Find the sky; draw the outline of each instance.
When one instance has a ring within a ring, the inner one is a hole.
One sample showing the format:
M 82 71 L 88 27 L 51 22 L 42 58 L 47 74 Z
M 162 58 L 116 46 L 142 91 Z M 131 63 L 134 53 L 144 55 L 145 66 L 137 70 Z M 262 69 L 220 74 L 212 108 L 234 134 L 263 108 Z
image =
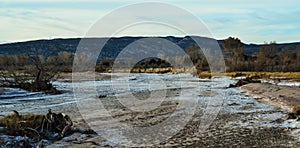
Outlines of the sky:
M 294 0 L 250 0 L 170 0 L 165 0 L 164 3 L 174 5 L 186 10 L 191 13 L 203 22 L 207 27 L 214 38 L 219 39 L 224 39 L 230 36 L 237 37 L 246 43 L 253 43 L 260 44 L 266 42 L 271 42 L 276 41 L 277 43 L 292 42 L 300 42 L 300 1 Z M 132 4 L 141 3 L 141 1 L 125 0 L 0 0 L 0 43 L 6 43 L 42 39 L 67 38 L 84 37 L 91 27 L 99 20 L 103 17 L 118 9 Z M 167 36 L 169 35 L 182 36 L 186 35 L 178 33 L 178 31 L 168 27 L 150 24 L 146 25 L 145 24 L 136 27 L 124 29 L 115 36 Z M 183 18 L 169 14 L 164 17 L 174 17 L 181 21 L 187 21 Z M 157 12 L 164 12 L 164 10 L 157 10 Z M 154 1 L 142 1 L 145 2 L 156 2 Z

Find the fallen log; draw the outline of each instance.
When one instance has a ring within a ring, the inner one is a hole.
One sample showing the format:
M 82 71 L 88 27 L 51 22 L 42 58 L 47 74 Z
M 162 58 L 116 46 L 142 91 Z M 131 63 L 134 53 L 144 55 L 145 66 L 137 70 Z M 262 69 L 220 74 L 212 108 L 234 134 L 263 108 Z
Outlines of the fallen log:
M 238 80 L 235 84 L 231 84 L 230 83 L 229 88 L 238 87 L 251 83 L 261 83 L 261 81 L 256 79 L 254 79 L 251 77 L 247 77 L 244 79 L 242 79 Z

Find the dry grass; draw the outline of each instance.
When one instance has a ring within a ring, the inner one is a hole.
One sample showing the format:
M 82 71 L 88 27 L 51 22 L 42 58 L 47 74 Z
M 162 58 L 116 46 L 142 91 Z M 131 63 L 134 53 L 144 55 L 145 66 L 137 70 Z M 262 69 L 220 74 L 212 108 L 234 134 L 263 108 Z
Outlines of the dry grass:
M 3 126 L 11 130 L 15 130 L 17 131 L 21 129 L 19 128 L 22 128 L 20 124 L 27 124 L 25 125 L 31 128 L 36 128 L 40 126 L 42 122 L 43 116 L 43 115 L 28 114 L 26 115 L 19 115 L 19 114 L 15 112 L 11 114 L 6 116 L 5 117 L 0 119 L 0 126 Z
M 197 76 L 200 78 L 210 78 L 212 76 L 210 72 L 206 71 L 202 72 Z

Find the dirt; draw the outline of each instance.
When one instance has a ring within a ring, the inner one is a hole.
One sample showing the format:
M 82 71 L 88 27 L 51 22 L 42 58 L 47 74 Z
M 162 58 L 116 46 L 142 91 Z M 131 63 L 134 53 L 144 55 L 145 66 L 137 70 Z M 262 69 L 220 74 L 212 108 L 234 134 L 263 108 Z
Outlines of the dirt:
M 279 86 L 277 85 L 270 84 L 264 83 L 252 83 L 242 86 L 241 89 L 249 94 L 261 99 L 262 100 L 280 107 L 287 110 L 292 111 L 295 106 L 300 105 L 300 87 Z
M 295 140 L 285 128 L 281 127 L 270 127 L 250 125 L 248 126 L 242 126 L 235 123 L 242 122 L 246 124 L 253 122 L 253 116 L 277 112 L 283 112 L 278 108 L 274 110 L 260 112 L 242 113 L 239 112 L 235 113 L 221 112 L 218 116 L 206 131 L 200 133 L 198 130 L 200 124 L 202 112 L 198 111 L 190 122 L 172 138 L 158 144 L 154 144 L 142 145 L 145 147 L 245 147 L 249 146 L 258 147 L 294 147 L 300 144 L 300 140 Z M 132 125 L 145 126 L 150 126 L 158 123 L 174 111 L 175 102 L 170 102 L 163 105 L 151 114 L 136 114 L 121 110 L 114 112 L 114 117 L 122 122 Z M 50 145 L 50 147 L 117 147 L 122 146 L 128 147 L 132 146 L 131 144 L 117 145 L 108 143 L 101 135 L 93 136 L 84 136 L 77 134 L 73 135 L 62 140 Z M 164 116 L 160 116 L 158 115 L 164 114 Z M 78 122 L 79 124 L 84 122 Z

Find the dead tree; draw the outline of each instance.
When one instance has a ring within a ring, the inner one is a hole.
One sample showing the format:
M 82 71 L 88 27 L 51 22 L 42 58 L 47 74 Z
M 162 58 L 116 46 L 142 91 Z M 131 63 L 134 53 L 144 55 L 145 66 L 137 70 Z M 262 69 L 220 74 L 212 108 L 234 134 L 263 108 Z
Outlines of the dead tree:
M 0 72 L 0 77 L 2 77 L 0 85 L 0 87 L 6 87 L 21 88 L 30 91 L 36 92 L 41 91 L 50 94 L 60 94 L 61 92 L 54 87 L 51 82 L 52 81 L 56 78 L 58 74 L 58 70 L 56 70 L 54 65 L 49 64 L 43 60 L 42 59 L 37 49 L 35 49 L 35 54 L 28 59 L 32 60 L 27 63 L 29 63 L 23 71 L 19 71 L 19 67 L 17 65 L 13 64 L 9 66 L 3 71 Z

